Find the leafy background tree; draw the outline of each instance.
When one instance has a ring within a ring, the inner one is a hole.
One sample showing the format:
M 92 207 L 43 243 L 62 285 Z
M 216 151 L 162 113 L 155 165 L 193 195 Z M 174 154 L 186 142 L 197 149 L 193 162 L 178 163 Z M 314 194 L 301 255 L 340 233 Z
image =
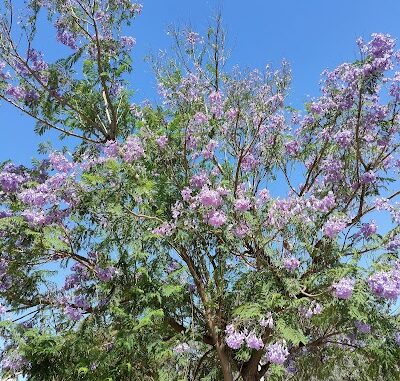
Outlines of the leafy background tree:
M 251 380 L 398 379 L 399 325 L 396 303 L 400 294 L 398 177 L 399 167 L 399 77 L 395 70 L 399 55 L 389 34 L 373 34 L 368 41 L 357 40 L 358 58 L 322 74 L 321 94 L 298 110 L 286 104 L 292 76 L 286 61 L 274 69 L 244 70 L 227 65 L 228 52 L 220 16 L 203 35 L 190 28 L 170 29 L 174 50 L 151 57 L 160 96 L 159 104 L 131 104 L 130 78 L 132 67 L 130 51 L 137 41 L 124 31 L 142 13 L 141 5 L 124 0 L 92 1 L 29 1 L 24 21 L 16 25 L 12 4 L 5 3 L 1 27 L 0 98 L 34 119 L 38 135 L 56 131 L 61 139 L 76 138 L 80 144 L 57 151 L 43 143 L 39 148 L 46 158 L 26 167 L 4 162 L 1 173 L 1 239 L 0 282 L 3 342 L 2 367 L 3 376 L 22 375 L 31 380 Z M 71 50 L 70 56 L 47 62 L 35 38 L 43 13 L 56 26 L 56 39 Z M 24 38 L 16 38 L 18 29 Z

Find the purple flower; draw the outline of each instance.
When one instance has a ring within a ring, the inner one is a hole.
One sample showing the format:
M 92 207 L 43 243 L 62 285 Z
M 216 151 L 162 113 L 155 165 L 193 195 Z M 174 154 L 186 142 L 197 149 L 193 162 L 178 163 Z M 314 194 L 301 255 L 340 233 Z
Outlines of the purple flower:
M 292 256 L 293 257 L 286 258 L 284 259 L 283 264 L 286 270 L 291 271 L 291 272 L 295 270 L 300 266 L 300 262 L 296 257 Z
M 243 198 L 239 198 L 234 201 L 234 204 L 235 210 L 243 212 L 249 210 L 251 207 L 251 202 L 249 199 Z
M 246 172 L 249 171 L 254 170 L 259 163 L 259 160 L 255 158 L 253 154 L 249 153 L 242 159 L 241 164 L 241 169 Z
M 337 217 L 331 217 L 325 224 L 323 228 L 324 233 L 327 237 L 332 238 L 333 238 L 344 229 L 347 225 L 347 220 L 343 218 Z
M 121 36 L 121 40 L 120 38 L 121 43 L 124 48 L 132 48 L 136 43 L 136 39 L 134 37 L 130 36 Z
M 185 187 L 181 192 L 182 197 L 184 201 L 189 201 L 191 198 L 191 194 L 192 190 L 188 187 Z
M 200 202 L 203 206 L 210 207 L 217 207 L 221 205 L 222 201 L 221 197 L 218 191 L 212 190 L 211 191 L 208 187 L 204 187 L 200 192 L 198 197 Z
M 76 321 L 80 320 L 83 315 L 83 311 L 79 308 L 77 308 L 73 307 L 69 305 L 65 307 L 64 311 L 66 315 L 67 315 L 69 319 Z
M 20 101 L 24 99 L 26 95 L 26 91 L 20 86 L 13 86 L 9 84 L 7 87 L 6 92 L 6 94 L 15 99 Z
M 32 210 L 26 209 L 28 210 L 23 211 L 21 214 L 30 225 L 35 226 L 41 226 L 46 224 L 47 220 L 46 216 L 43 211 L 30 209 Z
M 234 232 L 236 236 L 240 238 L 244 238 L 246 236 L 250 233 L 250 228 L 245 222 L 241 222 L 234 228 Z
M 34 90 L 29 90 L 25 92 L 24 100 L 28 103 L 37 101 L 39 98 L 39 93 Z
M 313 300 L 308 308 L 306 307 L 301 307 L 299 310 L 300 314 L 301 314 L 308 319 L 312 318 L 312 316 L 319 314 L 321 314 L 322 310 L 322 306 L 320 304 Z
M 0 183 L 1 187 L 4 192 L 13 192 L 17 190 L 19 186 L 25 182 L 26 178 L 23 176 L 19 174 L 7 171 L 8 170 L 3 170 L 0 174 Z
M 255 333 L 254 332 L 250 332 L 246 337 L 246 343 L 248 347 L 248 348 L 258 350 L 262 349 L 264 346 L 263 340 L 261 338 L 257 337 Z
M 335 197 L 332 191 L 330 191 L 326 196 L 319 200 L 315 199 L 311 200 L 313 201 L 313 207 L 317 210 L 323 212 L 327 212 L 333 208 L 335 207 L 336 203 Z
M 372 39 L 368 44 L 368 52 L 375 58 L 384 58 L 391 55 L 393 51 L 395 43 L 394 39 L 389 35 L 374 33 L 372 35 Z
M 62 154 L 57 152 L 53 152 L 50 156 L 50 163 L 53 167 L 57 171 L 66 173 L 74 169 L 75 165 L 73 163 L 69 162 L 67 158 L 63 155 Z
M 193 120 L 196 124 L 203 124 L 207 122 L 208 122 L 208 116 L 201 112 L 198 112 L 194 115 Z
M 74 50 L 75 50 L 79 47 L 77 45 L 75 36 L 70 32 L 64 29 L 58 29 L 57 32 L 56 37 L 57 41 L 58 41 L 64 45 L 68 46 L 69 47 Z
M 118 141 L 112 141 L 110 140 L 106 142 L 104 147 L 103 149 L 104 155 L 108 158 L 114 158 L 118 157 L 119 153 L 119 145 Z
M 261 319 L 260 318 L 259 325 L 262 327 L 267 328 L 265 327 L 272 328 L 273 328 L 274 324 L 274 321 L 271 312 L 269 312 L 266 316 Z
M 370 184 L 375 182 L 376 180 L 376 176 L 374 172 L 372 171 L 367 171 L 369 172 L 365 172 L 361 177 L 361 181 L 365 184 Z
M 227 219 L 225 215 L 222 211 L 214 211 L 210 213 L 209 213 L 207 217 L 207 223 L 212 226 L 216 228 L 220 227 L 225 224 Z
M 322 162 L 321 167 L 322 172 L 323 170 L 324 176 L 324 181 L 328 183 L 336 183 L 342 179 L 343 177 L 343 163 L 339 160 L 338 159 L 331 156 L 329 156 Z
M 266 202 L 270 200 L 270 194 L 268 190 L 267 189 L 264 189 L 260 190 L 256 204 L 258 205 L 256 206 L 261 206 L 266 203 Z
M 199 33 L 193 31 L 189 31 L 186 36 L 186 40 L 190 45 L 194 45 L 197 43 L 201 43 L 202 41 L 201 37 L 200 37 Z
M 21 355 L 17 353 L 12 353 L 12 354 L 4 356 L 1 363 L 1 368 L 6 371 L 11 371 L 16 372 L 21 370 L 24 366 L 28 365 L 28 361 Z
M 282 365 L 286 360 L 289 354 L 285 343 L 281 343 L 277 342 L 276 343 L 268 345 L 267 347 L 267 351 L 266 356 L 267 360 L 273 363 Z
M 166 272 L 169 274 L 180 268 L 180 264 L 179 263 L 175 261 L 171 261 L 168 265 L 166 269 Z
M 357 320 L 354 324 L 357 329 L 360 333 L 367 334 L 371 332 L 371 326 L 369 324 L 365 323 L 362 322 Z
M 232 349 L 240 349 L 245 340 L 246 336 L 243 332 L 237 332 L 232 325 L 228 325 L 226 328 L 227 337 L 226 335 L 225 340 L 226 342 L 228 347 Z
M 18 194 L 18 198 L 24 203 L 30 206 L 35 207 L 42 207 L 49 203 L 54 203 L 57 199 L 54 193 L 47 193 L 41 192 L 36 189 L 28 189 Z
M 214 156 L 214 152 L 215 150 L 218 146 L 218 142 L 215 140 L 211 139 L 202 152 L 203 155 L 205 159 L 210 159 Z
M 348 278 L 343 278 L 338 282 L 333 284 L 332 287 L 334 290 L 334 294 L 337 298 L 346 300 L 350 298 L 352 295 L 353 290 L 355 285 L 355 280 Z
M 5 314 L 7 312 L 7 308 L 1 304 L 0 305 L 0 315 Z
M 312 302 L 315 304 L 311 304 L 314 306 L 313 310 L 313 314 L 321 314 L 322 310 L 322 306 L 318 303 L 314 302 L 316 303 Z
M 298 154 L 299 150 L 299 143 L 296 141 L 294 140 L 285 144 L 285 150 L 287 154 L 291 156 L 295 156 Z
M 90 304 L 88 302 L 85 297 L 81 296 L 77 296 L 74 300 L 73 304 L 77 307 L 83 309 L 83 310 L 87 310 L 90 308 Z
M 123 158 L 126 162 L 130 163 L 143 157 L 144 155 L 144 150 L 142 146 L 141 141 L 135 136 L 129 136 L 127 139 L 125 144 L 123 148 Z
M 392 239 L 392 240 L 387 243 L 386 248 L 390 251 L 396 251 L 400 246 L 400 237 L 397 236 Z
M 212 91 L 209 96 L 210 108 L 211 113 L 215 115 L 218 118 L 222 116 L 223 110 L 222 96 L 221 92 L 217 91 Z
M 164 135 L 161 136 L 156 139 L 156 142 L 160 149 L 164 149 L 166 146 L 168 142 L 168 137 Z
M 197 175 L 194 175 L 190 180 L 190 185 L 193 187 L 198 188 L 202 188 L 208 181 L 208 176 L 206 172 L 204 170 Z
M 105 282 L 111 281 L 116 272 L 116 271 L 115 267 L 111 266 L 108 267 L 103 269 L 98 266 L 96 266 L 97 277 L 102 281 Z
M 334 140 L 343 148 L 345 148 L 347 147 L 351 144 L 352 140 L 353 134 L 351 130 L 344 130 L 337 132 L 335 136 L 334 135 Z
M 359 232 L 358 231 L 358 235 L 362 235 L 364 238 L 368 238 L 372 235 L 376 233 L 377 229 L 377 226 L 374 220 L 369 223 L 363 224 Z
M 152 233 L 161 236 L 170 236 L 173 234 L 175 227 L 174 225 L 167 222 L 165 222 L 156 228 L 152 230 Z
M 400 271 L 395 268 L 388 272 L 382 271 L 378 272 L 368 278 L 368 284 L 374 294 L 380 297 L 388 299 L 395 300 L 399 297 L 400 293 Z

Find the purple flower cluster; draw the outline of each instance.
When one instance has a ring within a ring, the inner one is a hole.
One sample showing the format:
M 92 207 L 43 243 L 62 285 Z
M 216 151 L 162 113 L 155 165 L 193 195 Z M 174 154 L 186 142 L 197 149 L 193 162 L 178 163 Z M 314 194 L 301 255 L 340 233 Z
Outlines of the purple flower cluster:
M 289 355 L 285 342 L 279 343 L 280 342 L 276 342 L 267 346 L 266 359 L 272 363 L 282 365 L 286 360 Z
M 118 141 L 114 141 L 110 140 L 108 141 L 107 141 L 103 148 L 103 152 L 106 158 L 117 158 L 119 154 L 119 149 L 120 149 Z
M 371 221 L 371 222 L 363 224 L 360 230 L 357 234 L 358 235 L 359 235 L 366 239 L 377 232 L 377 226 L 375 222 L 376 221 Z
M 134 37 L 130 36 L 121 36 L 120 42 L 121 40 L 121 45 L 125 48 L 132 48 L 136 43 L 136 39 Z
M 6 371 L 10 371 L 15 372 L 19 371 L 24 367 L 28 365 L 28 362 L 26 358 L 19 354 L 14 352 L 10 354 L 3 357 L 1 364 L 1 368 Z
M 225 224 L 227 220 L 227 218 L 223 211 L 211 211 L 211 212 L 207 214 L 206 219 L 207 223 L 215 228 L 218 228 Z
M 204 159 L 208 160 L 213 158 L 215 149 L 218 147 L 218 143 L 216 140 L 212 139 L 207 143 L 207 144 L 203 150 L 202 153 Z
M 360 333 L 367 334 L 371 332 L 371 326 L 369 324 L 365 323 L 362 322 L 357 320 L 354 324 L 357 329 Z
M 321 168 L 324 174 L 324 181 L 327 183 L 336 183 L 342 179 L 343 177 L 343 165 L 341 161 L 333 157 L 327 157 L 321 164 Z
M 72 274 L 68 275 L 65 279 L 63 289 L 65 290 L 69 290 L 75 288 L 76 288 L 84 282 L 89 279 L 89 273 L 87 268 L 83 265 L 79 263 L 77 263 L 72 266 L 71 271 L 72 269 Z
M 400 346 L 400 332 L 397 332 L 395 335 L 395 340 L 397 345 Z
M 76 321 L 80 320 L 83 315 L 83 310 L 80 308 L 73 307 L 69 305 L 67 305 L 64 309 L 64 313 L 67 315 L 69 319 Z
M 52 152 L 49 157 L 50 163 L 54 169 L 54 170 L 58 171 L 62 173 L 67 173 L 73 170 L 75 167 L 74 163 L 70 162 L 64 155 L 58 152 Z
M 293 256 L 286 258 L 283 261 L 283 265 L 286 270 L 292 272 L 296 270 L 300 265 L 300 261 L 295 257 Z
M 287 154 L 291 156 L 295 156 L 298 154 L 300 147 L 298 142 L 294 140 L 285 144 L 285 150 Z
M 141 141 L 135 136 L 129 136 L 127 139 L 125 144 L 123 148 L 123 158 L 126 162 L 130 163 L 139 159 L 143 157 L 145 153 Z
M 96 266 L 96 272 L 97 276 L 100 280 L 104 282 L 108 282 L 112 280 L 116 272 L 116 268 L 112 266 L 111 266 L 104 268 L 99 267 L 101 266 Z
M 250 227 L 244 222 L 242 221 L 238 223 L 238 224 L 234 229 L 234 234 L 239 238 L 243 238 L 247 236 L 249 234 L 251 230 Z
M 168 142 L 168 137 L 165 135 L 163 135 L 161 136 L 157 138 L 156 137 L 156 142 L 158 146 L 160 149 L 164 149 L 167 146 Z
M 221 92 L 217 91 L 213 91 L 209 96 L 210 108 L 211 113 L 215 115 L 215 117 L 219 118 L 222 116 L 223 112 L 223 105 L 222 96 Z
M 259 159 L 256 158 L 252 153 L 248 153 L 242 160 L 241 164 L 241 168 L 244 172 L 248 172 L 249 171 L 254 170 L 259 163 Z
M 336 283 L 333 284 L 332 287 L 334 291 L 334 294 L 337 298 L 346 300 L 350 298 L 351 298 L 354 287 L 356 282 L 353 279 L 345 277 Z
M 9 84 L 6 89 L 6 94 L 12 98 L 16 100 L 20 101 L 24 99 L 26 95 L 26 92 L 24 88 L 18 85 L 16 86 Z
M 60 27 L 57 30 L 57 32 L 56 37 L 57 41 L 64 45 L 69 47 L 74 50 L 78 49 L 76 38 L 73 33 L 67 30 Z
M 7 309 L 4 305 L 0 304 L 0 315 L 2 315 L 6 313 L 7 311 Z
M 202 41 L 202 39 L 199 33 L 192 31 L 188 31 L 186 35 L 186 40 L 190 45 L 194 45 L 197 43 L 201 43 Z
M 225 341 L 226 341 L 228 347 L 232 349 L 238 349 L 246 342 L 247 347 L 251 349 L 259 350 L 263 348 L 264 346 L 263 340 L 259 337 L 253 331 L 248 334 L 247 330 L 241 331 L 236 331 L 235 327 L 231 324 L 227 326 L 225 331 L 226 333 Z
M 329 191 L 329 192 L 326 196 L 321 199 L 318 199 L 314 197 L 312 197 L 310 201 L 311 201 L 312 208 L 317 211 L 323 212 L 327 212 L 329 211 L 336 206 L 336 202 L 335 197 L 332 191 Z
M 248 348 L 258 350 L 262 349 L 264 346 L 263 340 L 259 337 L 258 338 L 254 332 L 250 332 L 246 337 L 246 343 Z
M 350 130 L 342 130 L 340 131 L 339 131 L 335 134 L 334 138 L 337 144 L 342 148 L 346 148 L 351 144 L 353 137 L 353 132 Z
M 378 272 L 369 277 L 368 284 L 373 293 L 379 297 L 392 300 L 396 300 L 400 295 L 400 271 L 397 264 L 394 268 L 387 272 L 383 271 Z
M 399 247 L 400 249 L 400 236 L 396 236 L 390 240 L 387 244 L 386 246 L 387 250 L 392 251 L 396 251 Z
M 329 238 L 333 238 L 343 230 L 347 225 L 347 219 L 335 216 L 334 216 L 327 221 L 323 227 L 323 231 L 325 235 Z
M 226 334 L 225 340 L 228 347 L 232 349 L 240 349 L 240 348 L 244 342 L 246 337 L 245 333 L 240 331 L 236 331 L 233 325 L 228 325 L 225 331 L 227 335 Z
M 203 187 L 200 192 L 198 196 L 198 198 L 200 202 L 203 206 L 210 207 L 219 207 L 222 203 L 222 199 L 219 192 L 215 190 L 212 190 L 207 187 Z
M 28 60 L 29 60 L 31 64 L 31 68 L 35 71 L 41 72 L 46 70 L 48 69 L 48 65 L 43 59 L 43 55 L 41 52 L 37 51 L 34 49 L 30 49 L 28 52 Z
M 250 209 L 252 205 L 251 201 L 248 199 L 244 197 L 243 197 L 236 199 L 234 202 L 234 206 L 235 210 L 242 212 L 244 212 Z
M 259 324 L 261 327 L 266 328 L 273 328 L 274 324 L 274 320 L 273 319 L 272 314 L 270 311 L 266 316 L 260 319 Z
M 167 237 L 172 235 L 174 231 L 175 227 L 173 224 L 166 222 L 164 222 L 159 226 L 152 230 L 152 233 L 161 236 L 165 236 Z
M 27 180 L 26 176 L 23 175 L 18 173 L 16 168 L 11 165 L 6 165 L 0 173 L 0 185 L 3 192 L 15 192 L 19 187 L 21 185 Z
M 299 310 L 300 314 L 307 318 L 308 319 L 312 318 L 312 316 L 316 315 L 321 314 L 322 310 L 322 306 L 317 302 L 316 301 L 312 301 L 310 305 L 307 307 L 301 307 Z
M 367 184 L 371 184 L 375 182 L 376 180 L 376 174 L 372 171 L 368 171 L 363 174 L 362 173 L 361 179 L 362 183 Z

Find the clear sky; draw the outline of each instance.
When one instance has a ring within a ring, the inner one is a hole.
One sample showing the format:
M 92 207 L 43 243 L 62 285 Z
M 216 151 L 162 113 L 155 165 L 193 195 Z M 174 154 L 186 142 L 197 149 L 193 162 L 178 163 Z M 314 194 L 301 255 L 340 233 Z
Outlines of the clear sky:
M 400 0 L 290 0 L 282 1 L 260 0 L 143 0 L 144 7 L 142 15 L 133 24 L 130 32 L 138 41 L 133 53 L 135 69 L 131 77 L 132 88 L 136 90 L 136 99 L 148 98 L 152 101 L 157 101 L 157 96 L 154 79 L 150 66 L 143 61 L 146 54 L 170 47 L 170 41 L 166 33 L 169 25 L 183 26 L 189 24 L 194 30 L 205 31 L 217 11 L 221 10 L 228 36 L 228 45 L 231 49 L 230 65 L 237 64 L 243 67 L 264 67 L 266 63 L 278 64 L 284 58 L 288 60 L 292 68 L 293 78 L 291 95 L 288 101 L 294 106 L 300 108 L 308 96 L 318 96 L 318 82 L 321 71 L 326 68 L 332 68 L 344 61 L 353 61 L 357 55 L 356 38 L 362 36 L 367 39 L 373 32 L 389 33 L 400 40 Z M 32 121 L 6 105 L 0 104 L 0 161 L 8 159 L 21 163 L 28 163 L 36 154 L 37 143 L 45 138 L 34 136 Z M 37 47 L 40 51 L 45 46 L 45 58 L 52 60 L 60 51 L 55 42 L 54 28 L 43 21 Z M 52 139 L 57 135 L 47 134 L 46 139 Z M 18 6 L 22 0 L 12 0 Z

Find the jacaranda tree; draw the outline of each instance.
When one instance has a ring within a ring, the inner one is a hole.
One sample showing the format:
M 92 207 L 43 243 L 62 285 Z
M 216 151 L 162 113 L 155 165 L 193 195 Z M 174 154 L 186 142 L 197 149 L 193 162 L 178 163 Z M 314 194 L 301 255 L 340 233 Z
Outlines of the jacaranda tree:
M 43 144 L 39 150 L 47 156 L 28 167 L 4 162 L 0 174 L 0 250 L 1 376 L 24 375 L 27 380 L 247 380 L 399 380 L 400 324 L 397 303 L 400 292 L 400 221 L 399 190 L 400 73 L 394 71 L 400 58 L 392 37 L 375 33 L 368 43 L 358 39 L 359 59 L 322 74 L 321 96 L 307 103 L 302 111 L 285 105 L 290 82 L 290 70 L 285 62 L 279 70 L 226 70 L 225 40 L 219 19 L 204 37 L 191 30 L 172 30 L 175 52 L 152 59 L 161 99 L 159 106 L 146 103 L 132 105 L 130 88 L 131 52 L 136 40 L 126 34 L 128 24 L 141 12 L 141 6 L 126 0 L 30 0 L 18 24 L 11 3 L 5 3 L 0 26 L 0 98 L 36 120 L 39 135 L 51 129 L 59 131 L 61 138 L 70 138 L 66 151 L 58 152 Z M 46 15 L 55 28 L 55 39 L 65 46 L 66 57 L 48 63 L 36 37 L 38 18 Z

